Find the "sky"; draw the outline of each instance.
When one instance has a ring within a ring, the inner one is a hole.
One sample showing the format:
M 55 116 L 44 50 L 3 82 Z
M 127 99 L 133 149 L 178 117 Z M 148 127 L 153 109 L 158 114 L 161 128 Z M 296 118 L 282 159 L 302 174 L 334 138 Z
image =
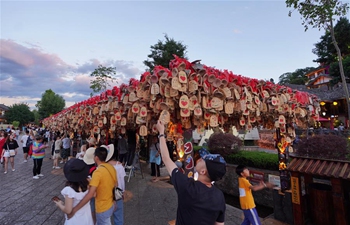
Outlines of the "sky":
M 311 66 L 318 67 L 313 61 L 317 57 L 311 51 L 324 32 L 314 28 L 305 32 L 299 13 L 294 12 L 290 18 L 284 0 L 266 1 L 259 0 L 251 1 L 88 1 L 50 1 L 6 1 L 0 0 L 0 103 L 10 106 L 16 103 L 26 103 L 33 109 L 45 91 L 51 89 L 65 99 L 67 107 L 89 98 L 91 92 L 90 85 L 90 74 L 99 65 L 117 67 L 117 86 L 123 83 L 127 83 L 130 78 L 139 78 L 146 68 L 143 63 L 150 51 L 150 46 L 155 44 L 160 40 L 164 41 L 164 34 L 187 45 L 187 56 L 190 62 L 200 59 L 203 64 L 220 69 L 225 69 L 247 77 L 268 80 L 272 77 L 276 83 L 279 77 L 284 73 Z

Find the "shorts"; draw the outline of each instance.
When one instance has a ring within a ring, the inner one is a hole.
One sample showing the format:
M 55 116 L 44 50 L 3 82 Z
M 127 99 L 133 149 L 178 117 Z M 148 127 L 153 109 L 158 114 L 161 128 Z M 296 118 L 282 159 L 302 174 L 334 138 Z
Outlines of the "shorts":
M 67 149 L 63 148 L 61 152 L 61 155 L 62 159 L 67 159 L 70 155 L 70 148 Z
M 28 153 L 29 151 L 29 147 L 23 147 L 23 153 Z
M 54 153 L 53 157 L 51 158 L 54 159 L 59 159 L 61 157 L 60 154 L 61 153 Z

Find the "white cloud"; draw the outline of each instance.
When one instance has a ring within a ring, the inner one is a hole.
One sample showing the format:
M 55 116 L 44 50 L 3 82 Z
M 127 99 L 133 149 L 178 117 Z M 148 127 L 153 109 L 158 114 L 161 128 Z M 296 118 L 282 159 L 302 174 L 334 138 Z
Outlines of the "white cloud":
M 27 102 L 32 109 L 38 100 L 40 100 L 42 93 L 49 89 L 53 90 L 57 94 L 61 95 L 66 101 L 66 106 L 89 98 L 91 92 L 90 85 L 91 78 L 90 75 L 93 71 L 99 65 L 115 67 L 117 74 L 117 82 L 111 83 L 111 86 L 118 86 L 122 83 L 127 83 L 130 78 L 138 78 L 143 71 L 132 62 L 121 60 L 111 60 L 101 61 L 97 59 L 92 59 L 82 64 L 71 65 L 56 55 L 46 53 L 36 44 L 27 43 L 27 47 L 10 40 L 0 39 L 0 44 L 2 47 L 0 54 L 0 80 L 1 84 L 0 93 L 2 103 L 6 105 L 11 105 L 15 103 Z M 32 99 L 38 99 L 35 101 Z

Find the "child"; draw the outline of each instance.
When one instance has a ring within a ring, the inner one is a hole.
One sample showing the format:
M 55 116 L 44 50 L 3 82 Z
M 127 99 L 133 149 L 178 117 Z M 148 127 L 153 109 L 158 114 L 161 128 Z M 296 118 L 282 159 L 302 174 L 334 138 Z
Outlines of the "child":
M 56 140 L 54 144 L 55 147 L 54 148 L 53 161 L 54 159 L 53 164 L 53 169 L 60 169 L 60 167 L 58 165 L 58 160 L 60 157 L 60 153 L 62 145 L 62 142 L 61 137 L 57 136 Z
M 240 204 L 244 214 L 244 220 L 241 225 L 261 225 L 261 223 L 255 207 L 255 204 L 254 199 L 252 194 L 252 190 L 255 191 L 261 190 L 265 188 L 271 188 L 274 186 L 270 183 L 264 183 L 262 180 L 259 185 L 257 185 L 253 186 L 247 179 L 250 175 L 249 170 L 244 166 L 240 165 L 236 167 L 236 172 L 239 176 L 238 181 L 239 188 Z
M 42 143 L 43 141 L 43 137 L 39 135 L 38 134 L 35 138 L 35 140 L 32 145 L 32 156 L 34 164 L 33 167 L 33 179 L 39 179 L 39 177 L 43 177 L 45 175 L 41 174 L 41 166 L 42 168 L 43 159 L 45 155 L 45 150 L 48 146 Z
M 81 160 L 77 159 L 70 159 L 65 165 L 63 169 L 64 170 L 64 174 L 67 180 L 66 187 L 64 187 L 61 193 L 64 197 L 64 203 L 56 197 L 53 198 L 54 203 L 65 213 L 65 225 L 74 225 L 79 224 L 90 225 L 94 225 L 91 212 L 90 204 L 87 204 L 75 213 L 73 217 L 68 220 L 66 214 L 71 214 L 72 210 L 84 197 L 88 192 L 88 182 L 87 178 L 89 173 L 89 169 L 85 163 Z

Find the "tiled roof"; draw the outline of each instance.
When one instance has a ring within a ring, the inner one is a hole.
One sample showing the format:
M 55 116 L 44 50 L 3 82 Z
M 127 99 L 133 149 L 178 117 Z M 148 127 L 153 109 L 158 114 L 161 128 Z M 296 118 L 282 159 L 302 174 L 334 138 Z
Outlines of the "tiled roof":
M 330 90 L 327 89 L 327 87 L 315 88 L 308 89 L 305 85 L 285 84 L 285 86 L 287 86 L 295 90 L 297 90 L 310 93 L 315 95 L 320 99 L 326 101 L 331 101 L 335 100 L 342 99 L 346 98 L 343 89 L 342 85 L 336 85 Z M 349 91 L 350 89 L 350 84 L 347 84 L 348 88 Z
M 0 104 L 0 109 L 5 111 L 9 110 L 9 109 L 6 105 L 2 104 Z
M 321 159 L 299 158 L 293 158 L 293 159 L 289 165 L 287 166 L 287 170 L 294 172 L 298 172 L 303 173 L 320 176 L 327 177 L 331 177 L 345 179 L 349 179 L 350 181 L 350 162 L 342 161 L 336 161 Z

